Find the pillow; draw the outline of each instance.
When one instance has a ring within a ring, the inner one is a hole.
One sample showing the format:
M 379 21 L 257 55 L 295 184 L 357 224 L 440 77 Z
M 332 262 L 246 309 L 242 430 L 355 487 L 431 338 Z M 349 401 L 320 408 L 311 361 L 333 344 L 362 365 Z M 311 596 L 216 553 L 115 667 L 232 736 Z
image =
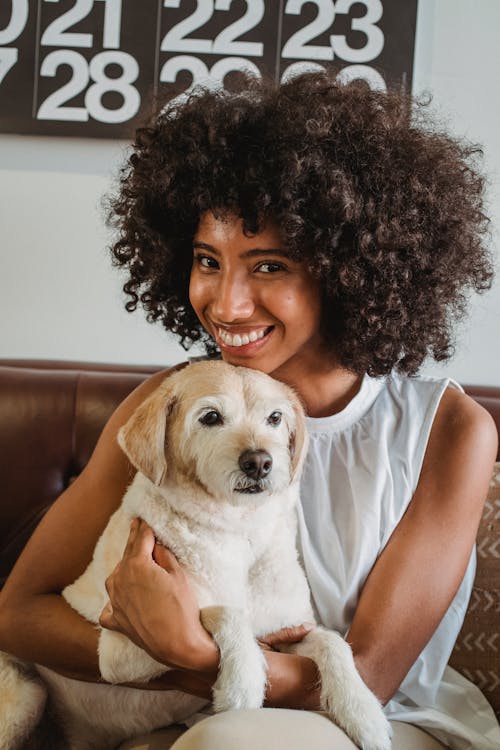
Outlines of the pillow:
M 500 718 L 500 461 L 495 466 L 477 537 L 477 572 L 466 616 L 450 660 L 450 665 L 479 687 Z

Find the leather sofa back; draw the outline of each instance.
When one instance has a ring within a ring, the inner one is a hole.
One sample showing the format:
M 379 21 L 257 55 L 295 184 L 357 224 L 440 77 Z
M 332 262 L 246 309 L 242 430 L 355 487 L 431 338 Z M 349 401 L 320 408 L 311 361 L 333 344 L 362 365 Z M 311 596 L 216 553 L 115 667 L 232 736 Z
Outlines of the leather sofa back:
M 160 368 L 52 361 L 0 360 L 0 442 L 2 499 L 0 503 L 0 587 L 4 581 L 16 559 L 40 519 L 55 499 L 81 471 L 88 461 L 104 424 L 121 401 L 150 374 Z M 466 388 L 493 414 L 500 433 L 500 388 Z
M 0 501 L 0 588 L 36 525 L 52 503 L 81 471 L 88 461 L 104 424 L 121 401 L 156 368 L 134 369 L 86 365 L 87 369 L 80 363 L 48 363 L 7 361 L 0 363 L 0 485 L 3 497 Z

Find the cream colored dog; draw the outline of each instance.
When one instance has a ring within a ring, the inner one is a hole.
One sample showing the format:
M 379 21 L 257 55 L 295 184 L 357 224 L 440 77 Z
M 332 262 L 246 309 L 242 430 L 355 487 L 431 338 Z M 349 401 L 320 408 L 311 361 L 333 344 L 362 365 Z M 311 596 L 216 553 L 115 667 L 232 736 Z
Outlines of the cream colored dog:
M 62 592 L 71 606 L 95 625 L 108 599 L 104 582 L 122 557 L 132 517 L 141 516 L 152 528 L 158 540 L 172 550 L 188 574 L 200 606 L 202 622 L 220 647 L 220 670 L 212 692 L 215 711 L 262 706 L 266 685 L 266 661 L 255 638 L 314 619 L 307 583 L 297 557 L 295 507 L 298 499 L 300 471 L 307 446 L 302 409 L 293 391 L 262 373 L 217 362 L 197 362 L 167 377 L 162 385 L 139 407 L 119 433 L 119 443 L 138 472 L 98 542 L 91 562 L 82 576 Z M 30 732 L 43 710 L 47 688 L 65 727 L 67 746 L 75 750 L 97 750 L 114 747 L 128 737 L 188 718 L 207 703 L 181 692 L 140 690 L 123 687 L 119 683 L 148 681 L 168 669 L 119 633 L 101 629 L 98 658 L 102 675 L 109 684 L 90 684 L 65 678 L 46 668 L 38 667 L 43 683 L 28 679 L 9 656 L 0 661 L 0 748 L 11 750 Z M 299 643 L 286 648 L 315 660 L 321 675 L 321 707 L 365 750 L 387 750 L 390 746 L 390 728 L 379 703 L 358 676 L 349 646 L 339 635 L 318 626 Z

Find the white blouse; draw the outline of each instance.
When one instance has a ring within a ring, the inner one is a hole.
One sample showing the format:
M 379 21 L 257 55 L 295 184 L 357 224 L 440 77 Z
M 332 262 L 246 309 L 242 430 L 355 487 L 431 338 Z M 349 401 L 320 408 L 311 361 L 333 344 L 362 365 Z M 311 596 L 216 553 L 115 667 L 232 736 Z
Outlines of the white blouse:
M 412 378 L 394 374 L 387 378 L 364 378 L 359 392 L 342 412 L 326 418 L 307 418 L 310 446 L 303 474 L 299 526 L 301 553 L 318 618 L 326 626 L 345 634 L 349 627 L 366 577 L 404 513 L 416 489 L 433 420 L 442 395 L 448 386 L 459 388 L 453 381 L 420 376 Z M 500 729 L 492 710 L 478 688 L 449 667 L 447 663 L 467 609 L 475 572 L 475 557 L 473 553 L 460 588 L 439 626 L 404 680 L 399 690 L 385 708 L 388 719 L 410 722 L 423 728 L 448 746 L 460 750 L 500 750 Z M 442 562 L 446 563 L 446 553 L 443 549 Z

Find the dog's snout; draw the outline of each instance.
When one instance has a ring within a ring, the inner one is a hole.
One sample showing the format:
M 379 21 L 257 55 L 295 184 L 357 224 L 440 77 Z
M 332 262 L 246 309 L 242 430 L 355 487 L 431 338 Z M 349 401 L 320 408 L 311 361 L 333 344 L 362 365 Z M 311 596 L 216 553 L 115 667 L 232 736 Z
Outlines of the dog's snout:
M 264 450 L 247 450 L 240 455 L 239 460 L 239 465 L 243 472 L 249 477 L 253 479 L 261 479 L 265 477 L 270 473 L 272 466 L 272 457 Z

